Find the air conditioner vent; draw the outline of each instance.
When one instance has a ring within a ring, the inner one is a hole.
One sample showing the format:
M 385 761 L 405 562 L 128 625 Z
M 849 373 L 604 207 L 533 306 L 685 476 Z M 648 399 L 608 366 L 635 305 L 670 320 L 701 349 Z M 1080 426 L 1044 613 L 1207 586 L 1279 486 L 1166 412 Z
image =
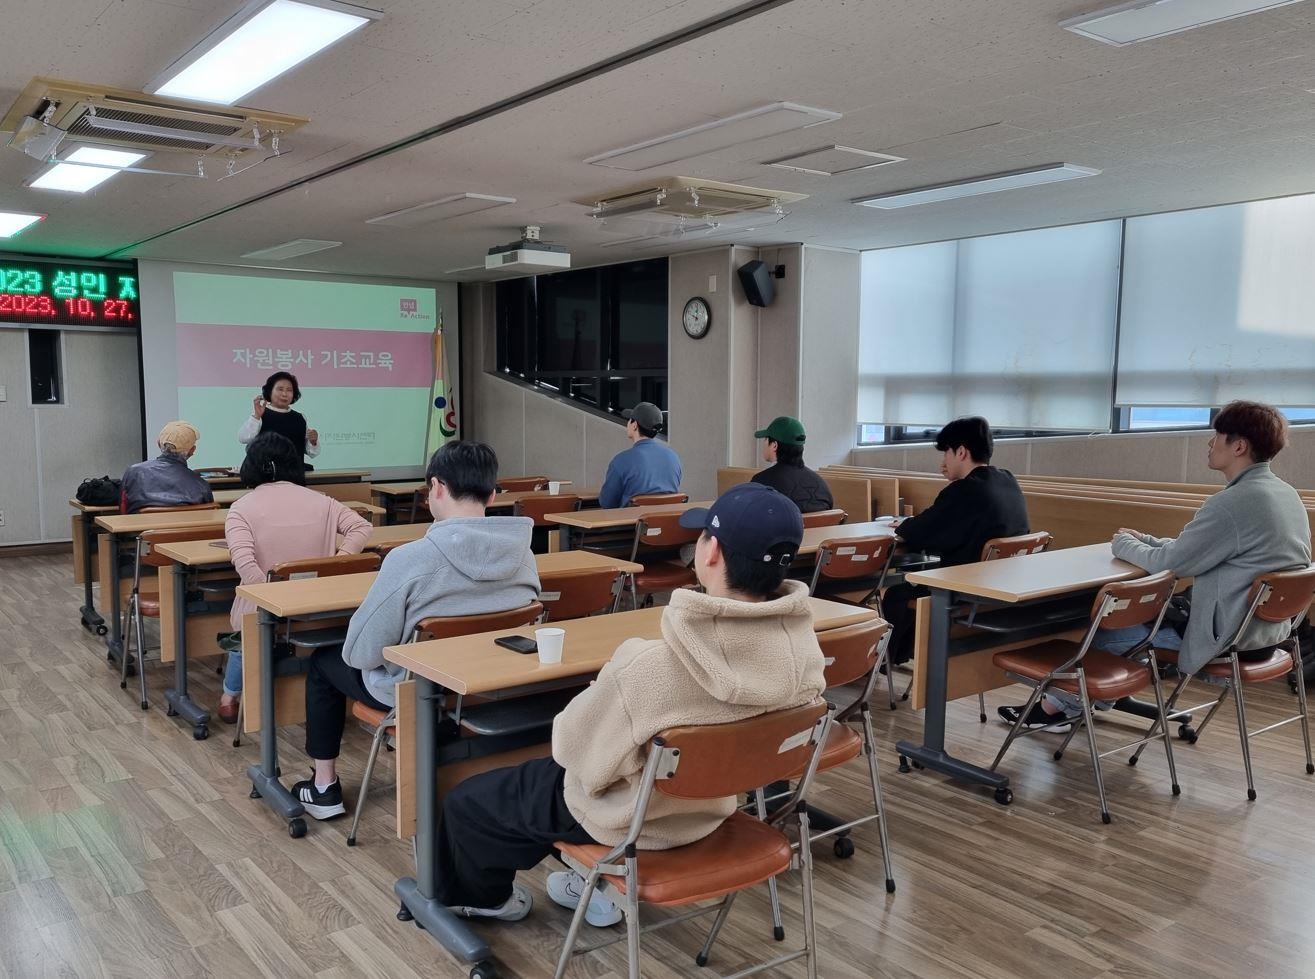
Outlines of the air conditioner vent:
M 124 111 L 108 107 L 97 107 L 94 116 L 99 119 L 180 130 L 197 133 L 198 139 L 188 139 L 151 134 L 135 133 L 131 136 L 133 143 L 157 148 L 208 153 L 216 149 L 214 141 L 200 137 L 209 136 L 233 137 L 241 135 L 247 127 L 241 124 L 208 122 L 199 120 L 139 111 Z M 87 104 L 77 106 L 67 129 L 70 137 L 83 137 L 104 142 L 108 136 L 105 129 L 97 127 L 88 117 Z
M 658 214 L 687 221 L 694 219 L 713 219 L 759 211 L 780 211 L 783 205 L 805 199 L 807 195 L 683 177 L 674 177 L 610 192 L 606 196 L 576 199 L 576 203 L 591 206 L 590 216 L 601 219 L 644 213 Z

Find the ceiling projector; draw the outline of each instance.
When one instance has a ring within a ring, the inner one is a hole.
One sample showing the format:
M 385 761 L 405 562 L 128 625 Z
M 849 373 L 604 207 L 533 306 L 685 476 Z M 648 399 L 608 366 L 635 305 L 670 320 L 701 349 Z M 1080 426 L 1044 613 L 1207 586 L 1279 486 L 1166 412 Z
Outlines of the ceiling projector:
M 485 269 L 491 270 L 532 272 L 550 270 L 567 269 L 571 267 L 570 255 L 565 247 L 540 241 L 540 227 L 527 225 L 522 231 L 522 236 L 520 240 L 490 248 L 486 256 Z

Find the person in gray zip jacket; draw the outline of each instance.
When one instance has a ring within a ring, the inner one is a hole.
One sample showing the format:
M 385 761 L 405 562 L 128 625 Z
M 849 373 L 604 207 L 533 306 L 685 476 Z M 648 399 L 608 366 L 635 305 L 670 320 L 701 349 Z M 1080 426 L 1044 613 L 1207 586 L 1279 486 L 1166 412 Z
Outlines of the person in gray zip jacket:
M 1248 597 L 1253 580 L 1261 574 L 1304 567 L 1311 563 L 1310 519 L 1298 491 L 1273 473 L 1269 462 L 1287 443 L 1287 421 L 1272 405 L 1236 400 L 1220 410 L 1213 423 L 1216 434 L 1210 439 L 1208 465 L 1228 480 L 1226 487 L 1209 497 L 1177 538 L 1157 538 L 1134 530 L 1120 529 L 1112 538 L 1112 554 L 1152 574 L 1167 570 L 1182 578 L 1193 578 L 1190 611 L 1183 635 L 1164 625 L 1156 636 L 1156 647 L 1179 650 L 1179 670 L 1193 675 L 1226 649 L 1249 607 Z M 1034 708 L 1026 726 L 1060 731 L 1081 712 L 1078 698 L 1057 690 Z M 1255 619 L 1239 644 L 1243 651 L 1264 651 L 1289 637 L 1288 623 L 1271 623 Z M 1111 652 L 1126 653 L 1146 638 L 1146 626 L 1098 632 L 1096 645 Z M 1008 721 L 1011 708 L 1001 708 L 1001 716 Z
M 450 442 L 435 452 L 428 465 L 429 507 L 436 521 L 421 538 L 390 551 L 361 607 L 352 615 L 343 649 L 325 648 L 312 655 L 306 681 L 306 749 L 314 764 L 313 777 L 296 784 L 291 792 L 314 818 L 326 819 L 346 812 L 335 767 L 345 723 L 346 700 L 350 697 L 381 711 L 394 707 L 394 686 L 404 671 L 384 661 L 382 649 L 407 641 L 420 621 L 428 617 L 490 613 L 522 607 L 538 599 L 539 583 L 535 560 L 530 548 L 533 523 L 528 517 L 485 517 L 485 508 L 496 492 L 497 460 L 492 448 L 479 442 Z

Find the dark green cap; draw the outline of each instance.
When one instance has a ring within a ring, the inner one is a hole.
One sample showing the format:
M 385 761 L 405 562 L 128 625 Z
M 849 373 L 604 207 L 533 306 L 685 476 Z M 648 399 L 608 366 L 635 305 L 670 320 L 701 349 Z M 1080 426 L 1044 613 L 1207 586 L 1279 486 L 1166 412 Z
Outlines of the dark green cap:
M 804 445 L 806 436 L 801 422 L 791 416 L 778 416 L 766 428 L 755 432 L 755 438 L 767 438 L 782 444 L 800 446 Z

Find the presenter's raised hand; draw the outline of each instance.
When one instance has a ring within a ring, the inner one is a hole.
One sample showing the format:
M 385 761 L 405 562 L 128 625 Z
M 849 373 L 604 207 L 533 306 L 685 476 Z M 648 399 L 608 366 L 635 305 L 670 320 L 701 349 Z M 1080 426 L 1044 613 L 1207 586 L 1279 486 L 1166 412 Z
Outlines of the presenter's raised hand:
M 265 403 L 262 396 L 258 395 L 253 400 L 253 416 L 258 419 L 262 418 L 265 411 Z
M 310 444 L 317 446 L 318 444 L 318 431 L 310 427 L 307 431 L 307 438 Z

